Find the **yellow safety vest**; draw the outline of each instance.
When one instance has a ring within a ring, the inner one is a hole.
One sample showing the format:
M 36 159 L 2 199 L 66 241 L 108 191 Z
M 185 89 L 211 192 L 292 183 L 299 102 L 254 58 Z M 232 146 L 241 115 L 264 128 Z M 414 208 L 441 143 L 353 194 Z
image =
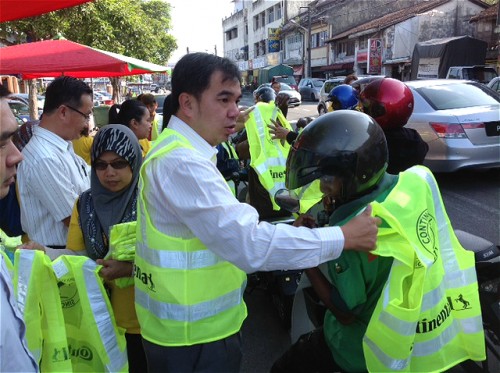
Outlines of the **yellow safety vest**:
M 26 341 L 31 352 L 43 372 L 72 372 L 72 366 L 68 349 L 68 344 L 65 325 L 57 283 L 50 260 L 42 251 L 28 250 L 17 250 L 15 254 L 14 269 L 14 287 L 19 308 L 23 316 L 26 327 Z
M 320 189 L 320 180 L 316 179 L 311 183 L 299 189 L 298 193 L 300 202 L 299 213 L 303 214 L 309 211 L 315 205 L 322 201 L 323 194 Z
M 128 372 L 128 361 L 126 349 L 126 343 L 123 329 L 117 327 L 111 305 L 102 281 L 98 273 L 101 267 L 88 257 L 64 255 L 56 259 L 52 264 L 59 289 L 60 301 L 65 322 L 67 338 L 67 349 L 60 351 L 61 355 L 70 356 L 74 372 L 86 371 L 95 372 Z
M 274 197 L 277 191 L 285 188 L 285 180 L 286 162 L 290 147 L 287 141 L 273 140 L 268 127 L 271 123 L 270 119 L 279 119 L 279 121 L 287 129 L 292 130 L 291 126 L 274 102 L 266 103 L 260 102 L 255 105 L 255 109 L 249 114 L 249 118 L 245 124 L 247 133 L 251 159 L 250 164 L 257 174 L 262 185 L 268 192 L 273 206 L 273 210 L 277 211 L 281 209 L 275 202 Z
M 238 332 L 248 313 L 242 296 L 246 285 L 246 274 L 231 263 L 225 261 L 206 248 L 202 242 L 195 237 L 188 239 L 169 236 L 159 231 L 152 223 L 145 204 L 145 194 L 154 193 L 145 174 L 145 169 L 153 159 L 167 156 L 169 152 L 177 148 L 193 148 L 186 138 L 175 131 L 167 128 L 161 134 L 145 161 L 140 173 L 137 228 L 137 243 L 134 269 L 136 309 L 143 338 L 156 344 L 166 346 L 183 346 L 210 342 L 222 339 Z
M 229 156 L 228 159 L 233 159 L 237 160 L 239 159 L 237 154 L 235 150 L 231 144 L 227 141 L 224 142 L 220 144 L 222 145 L 222 146 L 225 150 Z M 237 196 L 237 191 L 235 183 L 233 180 L 226 180 L 226 181 L 230 188 L 233 193 L 234 196 Z
M 415 166 L 400 175 L 398 185 L 391 192 L 383 203 L 372 202 L 373 212 L 389 224 L 388 228 L 379 228 L 379 239 L 384 245 L 378 245 L 374 253 L 383 256 L 393 257 L 394 261 L 388 280 L 369 323 L 363 342 L 363 348 L 368 370 L 376 372 L 399 371 L 426 372 L 443 371 L 467 359 L 485 360 L 485 343 L 473 253 L 462 248 L 453 231 L 434 177 L 425 167 Z M 415 215 L 415 208 L 422 212 Z

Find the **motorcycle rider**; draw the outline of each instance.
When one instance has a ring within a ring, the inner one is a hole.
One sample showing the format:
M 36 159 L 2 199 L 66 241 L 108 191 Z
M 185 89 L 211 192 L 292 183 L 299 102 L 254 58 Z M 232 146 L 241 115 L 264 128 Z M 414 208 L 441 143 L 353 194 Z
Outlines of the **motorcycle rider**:
M 289 211 L 279 209 L 274 200 L 274 196 L 277 190 L 284 188 L 284 175 L 286 159 L 291 145 L 285 141 L 273 140 L 268 125 L 274 120 L 291 132 L 292 128 L 275 103 L 275 91 L 269 87 L 262 87 L 255 94 L 256 103 L 255 108 L 249 115 L 245 125 L 247 140 L 240 143 L 235 147 L 240 160 L 250 159 L 250 165 L 248 175 L 248 190 L 249 204 L 256 208 L 261 219 L 267 219 L 290 216 Z
M 389 161 L 387 172 L 392 174 L 396 174 L 410 167 L 418 164 L 422 164 L 429 148 L 428 144 L 424 141 L 416 130 L 405 127 L 413 111 L 414 105 L 414 98 L 410 88 L 400 81 L 392 78 L 381 78 L 369 83 L 361 93 L 360 98 L 363 108 L 363 112 L 371 116 L 382 128 L 386 137 L 389 155 Z
M 374 212 L 383 222 L 378 237 L 377 249 L 371 253 L 343 253 L 338 259 L 327 262 L 326 274 L 318 268 L 307 269 L 306 273 L 317 295 L 327 308 L 323 327 L 303 335 L 272 367 L 271 372 L 386 371 L 408 367 L 410 371 L 427 371 L 444 370 L 466 359 L 484 360 L 484 337 L 482 330 L 473 255 L 460 246 L 449 223 L 436 183 L 430 171 L 419 165 L 397 175 L 386 174 L 388 157 L 386 141 L 381 127 L 368 115 L 354 111 L 343 110 L 323 115 L 308 125 L 295 142 L 287 160 L 286 184 L 289 189 L 302 187 L 318 179 L 326 201 L 335 201 L 335 209 L 330 215 L 329 226 L 347 221 L 370 203 L 374 206 Z M 459 299 L 461 293 L 470 303 L 469 309 L 456 312 L 449 299 Z M 296 225 L 315 226 L 311 216 L 298 218 Z M 462 271 L 472 271 L 473 275 L 466 279 Z M 433 243 L 422 239 L 423 235 Z M 429 322 L 437 318 L 438 322 Z
M 333 88 L 330 92 L 326 101 L 332 103 L 329 107 L 329 112 L 337 110 L 356 110 L 359 102 L 359 95 L 357 91 L 350 85 L 346 84 L 342 84 Z

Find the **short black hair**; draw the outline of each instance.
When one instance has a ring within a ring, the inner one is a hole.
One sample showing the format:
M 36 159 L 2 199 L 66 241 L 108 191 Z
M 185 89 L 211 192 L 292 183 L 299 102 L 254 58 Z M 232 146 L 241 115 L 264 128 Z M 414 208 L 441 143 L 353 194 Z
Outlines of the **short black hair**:
M 184 55 L 176 64 L 174 68 L 171 81 L 172 87 L 172 107 L 172 113 L 177 113 L 179 106 L 179 98 L 182 93 L 186 93 L 191 94 L 199 100 L 204 91 L 209 87 L 210 80 L 214 72 L 218 71 L 222 72 L 224 81 L 229 80 L 236 80 L 241 81 L 241 74 L 237 66 L 230 60 L 226 58 L 216 56 L 211 54 L 198 52 Z
M 44 110 L 43 108 L 44 113 L 50 113 L 57 109 L 60 105 L 68 104 L 78 108 L 83 104 L 81 99 L 84 94 L 93 96 L 93 90 L 83 81 L 72 77 L 64 76 L 55 79 L 47 88 L 45 95 Z

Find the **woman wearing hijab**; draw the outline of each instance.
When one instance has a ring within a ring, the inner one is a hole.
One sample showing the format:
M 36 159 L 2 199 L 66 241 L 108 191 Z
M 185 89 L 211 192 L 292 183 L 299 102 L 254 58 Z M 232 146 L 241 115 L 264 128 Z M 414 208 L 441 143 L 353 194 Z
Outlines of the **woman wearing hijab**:
M 91 154 L 92 167 L 91 172 L 91 188 L 80 195 L 75 205 L 70 224 L 67 243 L 67 249 L 80 253 L 85 250 L 85 254 L 103 266 L 100 273 L 110 286 L 111 290 L 111 302 L 118 326 L 126 329 L 127 350 L 130 372 L 147 372 L 146 359 L 142 345 L 139 325 L 135 311 L 134 302 L 134 286 L 119 288 L 111 281 L 119 278 L 132 276 L 133 263 L 103 258 L 108 254 L 109 246 L 109 233 L 112 226 L 122 223 L 136 221 L 137 186 L 140 167 L 142 163 L 142 152 L 136 136 L 129 128 L 119 124 L 104 126 L 95 137 Z

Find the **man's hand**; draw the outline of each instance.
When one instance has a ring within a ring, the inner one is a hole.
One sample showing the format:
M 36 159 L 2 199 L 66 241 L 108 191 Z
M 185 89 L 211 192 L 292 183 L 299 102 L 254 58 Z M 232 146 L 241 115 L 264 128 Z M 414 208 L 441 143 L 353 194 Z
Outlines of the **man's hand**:
M 18 246 L 16 249 L 36 250 L 43 251 L 45 254 L 45 246 L 42 245 L 34 241 L 30 241 Z
M 126 277 L 130 277 L 132 274 L 132 263 L 128 262 L 114 260 L 112 259 L 107 260 L 101 259 L 97 259 L 96 263 L 103 266 L 99 273 L 104 280 L 108 282 L 114 280 L 118 278 Z
M 375 249 L 378 230 L 378 227 L 381 223 L 381 219 L 376 217 L 371 217 L 372 208 L 369 204 L 365 211 L 358 216 L 352 219 L 341 228 L 345 238 L 344 250 L 369 251 Z
M 247 110 L 240 111 L 240 113 L 237 119 L 235 131 L 238 132 L 244 129 L 245 128 L 245 124 L 249 117 L 249 114 L 254 110 L 255 106 L 250 106 L 252 107 L 245 109 Z
M 274 140 L 278 139 L 282 140 L 286 140 L 287 135 L 290 131 L 282 125 L 279 121 L 271 119 L 272 124 L 268 124 L 269 131 L 272 136 L 273 141 Z
M 305 227 L 312 228 L 316 228 L 317 226 L 315 219 L 310 215 L 306 214 L 302 214 L 294 221 L 293 226 L 298 227 L 304 226 Z

